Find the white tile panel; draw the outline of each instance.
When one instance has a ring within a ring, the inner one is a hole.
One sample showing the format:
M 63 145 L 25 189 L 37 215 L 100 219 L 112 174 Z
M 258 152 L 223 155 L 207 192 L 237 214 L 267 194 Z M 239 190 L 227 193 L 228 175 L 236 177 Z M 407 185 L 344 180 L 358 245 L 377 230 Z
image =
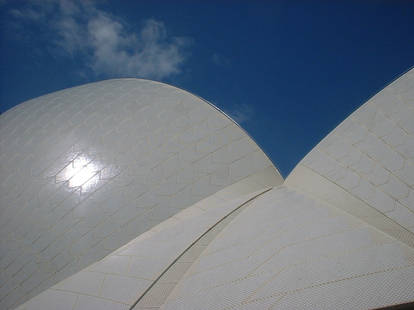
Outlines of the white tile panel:
M 111 300 L 125 303 L 126 304 L 132 304 L 136 300 L 137 296 L 137 292 L 141 291 L 147 288 L 150 282 L 150 281 L 142 279 L 138 279 L 128 276 L 124 276 L 108 274 L 106 275 L 101 287 L 101 290 L 99 295 Z
M 401 226 L 400 230 L 408 229 L 413 234 L 414 220 L 414 202 L 413 198 L 414 166 L 414 137 L 412 129 L 414 122 L 414 113 L 413 98 L 408 97 L 414 88 L 414 68 L 385 88 L 363 105 L 344 121 L 314 148 L 298 165 L 287 179 L 285 183 L 300 188 L 323 199 L 328 199 L 335 205 L 339 206 L 341 202 L 332 200 L 333 193 L 344 191 L 393 220 L 397 224 Z M 306 169 L 320 176 L 333 184 L 332 193 L 328 193 L 325 186 L 318 186 L 317 177 L 302 181 Z M 377 228 L 381 229 L 379 224 Z
M 83 292 L 84 294 L 91 295 L 99 295 L 100 288 L 103 281 L 105 277 L 103 274 L 95 272 L 84 272 L 76 274 L 62 282 L 61 282 L 54 287 L 57 289 L 77 293 Z
M 91 296 L 81 295 L 83 296 L 78 296 L 78 300 L 73 310 L 89 309 L 92 310 L 128 310 L 129 306 L 125 304 L 120 303 L 108 300 L 105 300 Z M 55 309 L 57 310 L 62 309 L 58 307 Z M 49 308 L 49 309 L 54 310 L 53 308 Z
M 210 196 L 188 208 L 178 213 L 147 231 L 99 261 L 58 283 L 22 305 L 18 309 L 32 309 L 32 300 L 42 300 L 47 309 L 47 299 L 40 297 L 51 292 L 70 293 L 80 298 L 74 309 L 89 309 L 95 307 L 109 308 L 113 304 L 115 308 L 131 307 L 135 302 L 192 243 L 228 214 L 253 198 L 269 189 L 263 183 L 273 186 L 281 183 L 282 179 L 269 171 L 265 171 L 246 178 Z M 179 267 L 166 272 L 168 282 L 162 282 L 158 292 L 167 294 L 174 287 L 180 272 Z M 184 255 L 180 261 L 181 265 L 186 267 L 194 260 L 189 260 L 192 255 Z M 145 302 L 155 304 L 162 297 L 155 294 Z M 256 180 L 260 180 L 259 184 Z
M 78 271 L 134 238 L 183 209 L 225 187 L 257 172 L 269 169 L 278 174 L 268 158 L 240 127 L 218 110 L 201 99 L 177 88 L 157 82 L 133 79 L 121 79 L 104 81 L 60 91 L 27 101 L 0 116 L 0 158 L 1 162 L 0 199 L 0 231 L 3 240 L 0 244 L 0 283 L 17 283 L 17 287 L 6 285 L 10 290 L 0 297 L 0 305 L 9 304 L 8 299 L 18 300 L 17 304 L 34 295 L 30 292 L 40 290 L 67 277 L 72 272 Z M 40 258 L 48 266 L 47 275 L 36 271 L 27 276 L 17 272 L 21 265 L 10 265 L 10 261 L 23 256 Z M 245 160 L 252 163 L 245 166 Z M 65 263 L 61 264 L 62 255 Z
M 19 308 L 28 309 L 47 304 L 47 300 L 66 300 L 72 309 L 124 309 L 137 306 L 133 309 L 264 309 L 368 309 L 413 301 L 414 231 L 413 179 L 414 153 L 414 107 L 412 103 L 414 75 L 413 69 L 377 94 L 341 124 L 304 158 L 282 186 L 257 198 L 231 221 L 227 218 L 210 230 L 217 221 L 271 184 L 279 184 L 281 179 L 268 159 L 243 131 L 208 105 L 193 103 L 198 100 L 179 90 L 160 84 L 140 81 L 141 85 L 130 86 L 133 80 L 94 84 L 103 95 L 98 107 L 88 85 L 76 89 L 79 93 L 62 92 L 41 98 L 48 106 L 33 99 L 28 108 L 17 107 L 3 117 L 3 124 L 8 124 L 6 139 L 0 135 L 0 146 L 11 143 L 10 152 L 0 154 L 2 172 L 7 176 L 0 185 L 3 205 L 21 205 L 16 217 L 14 208 L 8 207 L 0 210 L 8 236 L 0 244 L 8 253 L 0 256 L 1 276 L 10 280 L 0 287 L 0 306 L 8 308 L 54 284 L 59 278 L 65 278 L 114 250 L 112 254 L 42 293 Z M 31 129 L 8 125 L 25 120 L 35 124 Z M 190 202 L 197 201 L 214 192 L 218 193 L 180 212 Z M 37 157 L 49 146 L 56 145 L 44 155 L 46 164 Z M 46 143 L 41 134 L 55 132 Z M 184 252 L 206 230 L 210 231 Z M 17 162 L 22 163 L 18 169 L 9 169 Z M 132 239 L 128 245 L 119 249 L 120 244 Z M 25 157 L 24 150 L 32 149 L 32 154 Z M 58 220 L 62 225 L 51 225 Z M 69 144 L 70 151 L 63 150 Z
M 167 301 L 161 309 L 315 309 L 370 309 L 413 301 L 414 232 L 412 172 L 414 148 L 412 127 L 414 123 L 412 99 L 409 95 L 414 87 L 414 69 L 394 82 L 355 112 L 306 156 L 285 182 L 287 188 L 275 189 L 254 200 L 251 207 L 245 210 L 209 244 L 171 293 Z
M 282 187 L 270 191 L 257 198 L 218 234 L 201 254 L 174 289 L 161 309 L 316 309 L 368 309 L 414 300 L 414 279 L 411 275 L 414 264 L 414 249 L 377 230 L 370 225 L 330 205 L 288 188 Z M 367 290 L 359 293 L 355 288 Z M 250 223 L 261 223 L 258 225 L 247 225 Z M 373 285 L 377 290 L 371 289 Z
M 31 304 L 30 309 L 37 310 L 44 310 L 46 305 L 48 309 L 59 310 L 57 309 L 68 310 L 72 310 L 76 305 L 79 297 L 74 294 L 66 292 L 62 292 L 54 290 L 50 290 L 41 295 L 37 296 L 33 299 Z M 26 310 L 28 308 L 23 307 L 22 309 Z

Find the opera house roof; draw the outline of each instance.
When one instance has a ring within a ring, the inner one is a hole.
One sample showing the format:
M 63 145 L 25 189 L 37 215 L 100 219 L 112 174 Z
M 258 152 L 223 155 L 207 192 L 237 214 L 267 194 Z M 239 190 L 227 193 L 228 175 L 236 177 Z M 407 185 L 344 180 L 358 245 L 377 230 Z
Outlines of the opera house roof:
M 414 68 L 390 84 L 349 116 L 311 151 L 284 180 L 271 160 L 239 125 L 213 105 L 190 93 L 163 83 L 137 79 L 117 79 L 88 84 L 56 92 L 24 102 L 0 116 L 0 309 L 38 310 L 49 309 L 169 309 L 209 310 L 246 309 L 376 309 L 414 302 Z

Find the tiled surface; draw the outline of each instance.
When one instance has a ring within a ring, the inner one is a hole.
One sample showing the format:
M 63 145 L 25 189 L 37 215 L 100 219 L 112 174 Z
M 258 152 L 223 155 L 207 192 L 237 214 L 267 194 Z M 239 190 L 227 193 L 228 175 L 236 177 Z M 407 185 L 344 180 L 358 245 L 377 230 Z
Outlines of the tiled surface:
M 414 297 L 414 251 L 411 247 L 399 242 L 360 220 L 334 207 L 320 202 L 289 188 L 283 186 L 265 193 L 256 199 L 223 229 L 201 254 L 172 292 L 161 309 L 324 309 L 370 309 L 387 305 L 412 301 Z
M 0 234 L 7 236 L 0 241 L 0 307 L 7 308 L 37 294 L 18 309 L 128 309 L 142 295 L 136 309 L 369 309 L 414 301 L 414 73 L 413 69 L 376 95 L 348 118 L 309 153 L 288 178 L 285 184 L 256 198 L 232 220 L 207 233 L 190 248 L 193 242 L 227 214 L 270 185 L 278 185 L 283 181 L 267 158 L 241 129 L 213 108 L 192 95 L 162 84 L 136 80 L 120 80 L 106 81 L 48 95 L 24 104 L 1 116 L 0 141 L 1 172 L 5 177 L 0 184 L 1 210 Z M 104 259 L 77 273 L 80 268 L 98 260 L 111 252 Z M 62 282 L 40 293 L 65 277 Z M 193 207 L 179 211 L 197 201 Z M 126 247 L 118 247 L 133 239 Z
M 136 79 L 123 79 L 99 82 L 57 92 L 25 102 L 0 116 L 0 235 L 0 308 L 6 309 L 18 304 L 103 257 L 152 227 L 194 203 L 235 182 L 264 169 L 274 169 L 270 161 L 250 138 L 232 121 L 204 101 L 186 92 L 164 84 Z
M 368 101 L 342 123 L 313 149 L 299 164 L 317 173 L 388 217 L 407 230 L 414 232 L 414 69 L 395 81 Z M 300 184 L 312 192 L 315 184 Z M 298 179 L 300 183 L 300 174 Z
M 312 170 L 302 165 L 298 165 L 295 169 L 289 176 L 284 185 L 306 193 L 326 203 L 334 206 L 363 221 L 368 224 L 413 248 L 414 248 L 414 233 L 408 230 L 379 210 L 378 206 L 382 201 L 378 201 L 376 205 L 369 205 L 358 197 L 354 196 L 344 189 Z
M 39 295 L 20 306 L 18 310 L 29 310 L 34 309 L 33 303 L 37 305 L 43 302 L 43 306 L 48 309 L 60 309 L 48 307 L 47 299 L 42 295 L 47 296 L 53 292 L 54 296 L 72 294 L 85 302 L 77 304 L 75 309 L 101 309 L 106 307 L 110 309 L 112 304 L 121 305 L 130 307 L 190 245 L 225 216 L 241 205 L 265 191 L 262 182 L 267 182 L 272 187 L 282 181 L 267 171 L 244 179 L 200 201 L 159 224 L 101 260 L 50 288 Z M 142 302 L 150 302 L 152 306 L 164 302 L 163 295 L 167 295 L 183 272 L 183 267 L 188 267 L 189 262 L 192 262 L 191 255 L 182 255 L 180 265 L 166 272 L 167 279 L 158 283 L 153 287 L 152 292 L 156 292 L 150 300 L 146 299 Z M 92 295 L 96 306 L 89 300 Z M 262 180 L 258 184 L 256 180 Z
M 216 237 L 243 209 L 247 208 L 256 197 L 264 194 L 263 190 L 255 193 L 255 197 L 249 195 L 251 201 L 246 201 L 242 204 L 238 203 L 236 204 L 240 206 L 230 213 L 213 226 L 207 231 L 178 257 L 153 284 L 137 301 L 132 309 L 134 310 L 157 309 L 162 306 L 171 292 L 186 272 L 197 259 L 204 250 Z

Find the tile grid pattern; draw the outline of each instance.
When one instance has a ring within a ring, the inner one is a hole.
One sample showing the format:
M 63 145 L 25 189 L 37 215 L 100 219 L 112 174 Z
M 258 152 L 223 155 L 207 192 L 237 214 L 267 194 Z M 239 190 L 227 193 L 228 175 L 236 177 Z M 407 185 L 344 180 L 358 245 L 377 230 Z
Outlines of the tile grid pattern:
M 154 82 L 134 79 L 104 81 L 58 92 L 25 102 L 0 116 L 0 225 L 0 307 L 7 309 L 27 299 L 103 257 L 152 227 L 197 201 L 255 172 L 265 169 L 274 169 L 272 163 L 246 134 L 232 121 L 199 98 L 173 87 Z
M 133 308 L 132 306 L 130 310 L 138 310 L 159 309 L 164 303 L 166 299 L 188 269 L 197 259 L 208 245 L 223 229 L 229 223 L 244 209 L 249 206 L 251 201 L 265 192 L 260 192 L 259 194 L 246 201 L 217 223 L 212 227 L 180 255 L 177 259 L 153 284 L 137 301 Z
M 300 164 L 320 174 L 395 221 L 408 230 L 414 233 L 414 99 L 414 70 L 412 70 L 391 84 L 367 102 L 342 123 L 307 155 Z
M 209 245 L 196 262 L 189 269 L 161 309 L 311 309 L 368 309 L 414 300 L 414 250 L 382 233 L 361 221 L 329 205 L 323 204 L 285 186 L 278 189 L 274 189 L 253 201 L 251 206 L 239 214 Z M 251 223 L 261 223 L 252 227 Z
M 160 281 L 160 288 L 155 285 L 141 306 L 168 309 L 296 309 L 367 309 L 412 301 L 414 297 L 414 249 L 373 227 L 358 217 L 354 217 L 334 207 L 291 188 L 288 184 L 274 189 L 254 200 L 251 208 L 246 208 L 226 226 L 206 241 L 207 245 L 204 251 L 195 252 L 189 261 L 177 261 L 169 275 L 174 281 Z M 410 231 L 414 232 L 414 122 L 414 69 L 375 96 L 353 114 L 307 155 L 300 165 L 313 171 Z M 212 219 L 204 214 L 194 218 L 185 226 L 175 226 L 176 233 L 180 232 L 184 239 L 171 241 L 171 231 L 163 237 L 166 244 L 156 256 L 157 233 L 146 243 L 141 239 L 135 246 L 122 248 L 109 257 L 125 260 L 121 263 L 110 263 L 103 268 L 128 268 L 117 272 L 131 272 L 132 261 L 136 260 L 135 270 L 139 270 L 139 277 L 131 279 L 110 273 L 87 269 L 64 281 L 31 300 L 30 309 L 41 299 L 40 306 L 50 300 L 71 300 L 74 309 L 85 309 L 87 304 L 103 308 L 114 302 L 121 308 L 131 304 L 137 290 L 143 292 L 157 277 L 144 275 L 150 265 L 140 260 L 142 253 L 152 251 L 151 258 L 163 256 L 162 268 L 157 268 L 157 274 L 185 248 L 191 243 L 190 239 L 202 233 L 195 231 L 198 221 Z M 74 158 L 69 151 L 70 163 L 53 174 L 54 182 L 71 193 L 83 186 L 76 178 L 68 177 L 81 166 L 90 174 L 89 180 L 101 181 L 102 167 L 110 167 L 109 179 L 105 185 L 121 180 L 128 174 L 115 160 L 95 159 L 95 153 L 76 146 Z M 194 159 L 191 150 L 182 159 L 195 163 L 200 159 L 203 173 L 212 167 L 221 173 L 230 170 L 213 165 L 226 156 L 220 152 L 203 162 L 209 155 Z M 8 188 L 5 201 L 17 193 L 14 186 L 16 175 L 12 175 L 5 186 L 2 182 L 0 189 Z M 204 140 L 198 145 L 198 139 L 193 150 L 214 154 L 219 148 L 213 147 Z M 151 137 L 157 148 L 165 133 L 156 130 Z M 168 183 L 161 195 L 173 197 L 177 189 Z M 158 175 L 151 181 L 157 189 L 167 177 L 163 173 L 167 170 L 161 169 L 161 183 Z M 251 157 L 238 163 L 237 172 L 251 165 Z M 174 217 L 160 225 L 172 225 Z M 25 133 L 9 131 L 18 138 Z M 170 154 L 159 163 L 170 162 Z M 13 265 L 7 265 L 6 270 L 14 272 Z M 129 178 L 120 188 L 131 185 Z M 132 290 L 117 290 L 121 285 Z M 239 155 L 238 146 L 230 148 Z M 20 161 L 19 154 L 10 161 Z M 207 229 L 214 224 L 209 222 L 203 229 Z M 156 205 L 144 211 L 151 213 Z M 227 211 L 225 205 L 216 210 Z M 177 167 L 174 160 L 168 167 Z M 85 187 L 94 189 L 93 182 Z M 228 212 L 236 207 L 227 205 Z M 93 128 L 87 128 L 86 132 L 93 132 Z M 185 165 L 181 171 L 189 171 Z M 245 141 L 239 146 L 244 149 Z M 217 136 L 211 140 L 216 143 Z M 318 184 L 307 184 L 312 187 Z
M 225 216 L 265 190 L 263 182 L 267 182 L 271 185 L 276 185 L 282 181 L 267 171 L 247 178 L 226 188 L 182 211 L 151 229 L 103 259 L 41 293 L 19 307 L 18 310 L 51 309 L 60 309 L 58 304 L 54 304 L 53 300 L 63 299 L 66 295 L 77 297 L 70 299 L 74 310 L 86 309 L 122 309 L 131 307 L 134 303 L 185 249 Z M 187 253 L 186 258 L 190 257 L 192 253 Z M 174 242 L 171 242 L 171 236 L 174 236 Z

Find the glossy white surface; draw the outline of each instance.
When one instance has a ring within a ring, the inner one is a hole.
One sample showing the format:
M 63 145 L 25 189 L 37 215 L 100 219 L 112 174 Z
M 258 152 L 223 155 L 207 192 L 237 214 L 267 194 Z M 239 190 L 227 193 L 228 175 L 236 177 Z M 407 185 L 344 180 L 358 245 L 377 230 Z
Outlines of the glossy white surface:
M 414 249 L 401 243 L 361 221 L 334 207 L 322 203 L 296 191 L 283 186 L 264 194 L 256 199 L 219 233 L 190 268 L 173 291 L 161 309 L 204 309 L 370 309 L 414 300 Z
M 206 172 L 212 185 L 219 181 L 215 173 L 244 179 L 222 189 L 211 196 L 178 213 L 171 214 L 165 222 L 150 209 L 143 216 L 151 229 L 96 263 L 57 284 L 22 305 L 19 310 L 43 309 L 60 309 L 59 304 L 69 305 L 75 309 L 144 309 L 371 309 L 414 301 L 414 203 L 412 199 L 414 186 L 413 156 L 414 92 L 414 73 L 413 69 L 376 95 L 347 119 L 307 155 L 281 186 L 283 180 L 270 163 L 261 165 L 263 154 L 255 147 L 244 157 L 229 164 L 231 157 L 238 157 L 247 138 L 238 138 L 233 147 L 221 148 L 198 160 L 191 156 L 206 147 L 196 143 L 195 153 L 189 152 L 191 159 L 178 157 L 193 164 L 181 167 L 183 175 Z M 84 189 L 106 186 L 94 181 L 113 182 L 108 177 L 139 177 L 138 170 L 125 171 L 116 164 L 104 172 L 107 165 L 103 157 L 96 158 L 83 151 L 54 177 L 53 190 L 61 180 L 67 180 L 59 187 L 72 193 L 82 187 L 85 179 L 94 180 Z M 127 205 L 133 196 L 116 196 L 120 188 L 128 188 L 132 183 L 127 182 L 110 193 L 119 201 Z M 205 192 L 206 180 L 199 184 L 189 177 L 189 187 L 196 186 L 198 196 Z M 5 275 L 14 277 L 27 267 L 17 270 L 13 262 L 7 266 Z M 213 130 L 211 141 L 222 140 L 224 127 Z M 114 234 L 112 224 L 100 226 L 101 234 Z M 166 178 L 145 180 L 157 189 Z M 160 196 L 175 197 L 169 184 Z M 275 188 L 265 192 L 269 185 Z M 19 263 L 26 257 L 16 258 Z M 106 200 L 99 200 L 105 207 Z M 150 180 L 162 180 L 160 184 Z M 115 212 L 106 217 L 117 216 Z
M 375 96 L 349 117 L 305 157 L 289 176 L 282 187 L 271 191 L 256 199 L 219 234 L 189 269 L 160 309 L 371 309 L 414 301 L 414 202 L 411 198 L 414 192 L 414 126 L 414 70 L 411 70 Z
M 177 88 L 156 82 L 133 79 L 123 79 L 99 82 L 57 92 L 25 102 L 0 116 L 0 235 L 0 308 L 7 309 L 24 301 L 96 261 L 192 204 L 254 173 L 268 169 L 278 175 L 271 162 L 253 141 L 232 121 L 205 101 Z
M 153 282 L 151 287 L 141 295 L 134 305 L 133 310 L 157 309 L 163 305 L 172 291 L 187 271 L 194 263 L 209 244 L 239 213 L 251 204 L 254 199 L 270 189 L 261 190 L 254 193 L 247 196 L 245 195 L 236 200 L 232 200 L 231 203 L 235 203 L 239 206 L 219 221 L 196 240 L 169 266 L 163 274 Z M 251 197 L 249 200 L 245 199 Z
M 335 192 L 343 191 L 374 209 L 380 214 L 390 219 L 400 226 L 399 233 L 404 233 L 410 240 L 403 241 L 414 245 L 414 108 L 414 68 L 392 83 L 368 101 L 343 122 L 314 148 L 300 163 L 286 180 L 287 184 L 300 188 L 325 200 L 329 201 L 339 207 L 343 199 L 339 193 L 335 199 Z M 326 192 L 327 185 L 319 186 L 322 182 L 316 181 L 317 177 L 305 181 L 304 170 L 309 170 L 330 182 L 333 186 L 330 192 Z M 364 217 L 375 217 L 364 213 Z M 382 229 L 379 222 L 377 228 Z M 352 214 L 358 216 L 357 211 Z M 373 224 L 375 219 L 370 219 Z
M 262 182 L 266 182 L 270 187 L 279 184 L 282 180 L 267 171 L 244 179 L 198 202 L 192 206 L 178 213 L 144 233 L 105 258 L 57 284 L 20 306 L 18 310 L 28 310 L 37 309 L 38 305 L 43 305 L 44 309 L 61 309 L 49 303 L 50 296 L 62 300 L 69 296 L 75 296 L 69 302 L 75 310 L 110 309 L 115 303 L 119 309 L 129 309 L 134 303 L 167 268 L 198 238 L 224 217 L 238 207 L 266 190 Z M 168 282 L 162 284 L 162 288 L 175 285 L 174 272 L 168 271 Z M 151 300 L 151 307 L 162 297 L 157 294 L 157 298 Z M 182 256 L 182 263 L 188 263 L 189 255 Z M 90 303 L 91 298 L 97 301 L 95 306 Z

